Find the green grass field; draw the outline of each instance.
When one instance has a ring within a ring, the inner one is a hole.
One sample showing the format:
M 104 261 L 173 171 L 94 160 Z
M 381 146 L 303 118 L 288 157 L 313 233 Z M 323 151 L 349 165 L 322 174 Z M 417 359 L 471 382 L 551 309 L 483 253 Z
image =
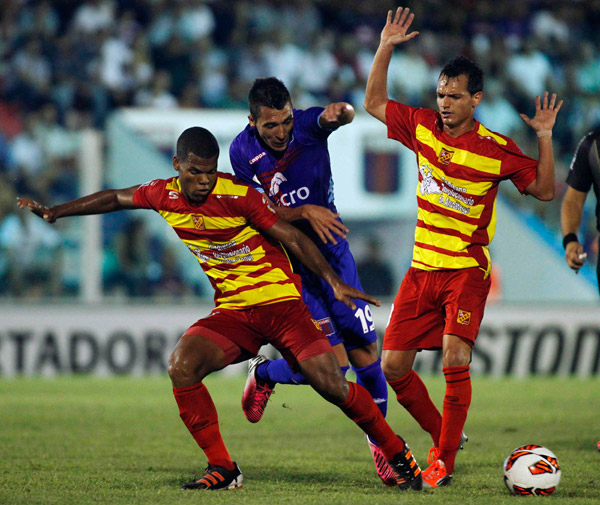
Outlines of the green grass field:
M 465 429 L 471 439 L 458 456 L 453 486 L 419 493 L 386 488 L 378 480 L 361 430 L 307 387 L 279 386 L 261 422 L 253 426 L 245 420 L 239 404 L 245 377 L 214 376 L 205 381 L 219 410 L 223 435 L 232 455 L 244 472 L 244 488 L 233 492 L 180 491 L 179 485 L 200 474 L 207 462 L 180 420 L 167 378 L 119 379 L 77 378 L 0 380 L 0 504 L 197 504 L 384 504 L 513 503 L 525 500 L 559 500 L 555 503 L 600 503 L 600 454 L 595 446 L 600 436 L 600 380 L 541 378 L 522 380 L 500 380 L 476 377 L 473 381 L 473 401 Z M 556 494 L 546 498 L 510 496 L 502 481 L 502 462 L 512 449 L 527 442 L 545 445 L 556 453 L 564 472 Z M 394 429 L 407 439 L 423 468 L 431 440 L 394 400 L 390 405 L 389 420 Z M 443 378 L 435 376 L 424 378 L 436 403 L 441 399 Z

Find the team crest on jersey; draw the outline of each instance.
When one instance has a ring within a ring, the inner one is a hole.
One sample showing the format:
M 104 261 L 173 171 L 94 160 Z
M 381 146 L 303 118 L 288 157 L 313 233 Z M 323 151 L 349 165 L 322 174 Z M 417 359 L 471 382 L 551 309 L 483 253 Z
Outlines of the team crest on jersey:
M 311 319 L 311 320 L 315 326 L 319 331 L 323 331 L 322 327 L 321 326 L 318 321 L 312 318 Z
M 266 195 L 263 194 L 262 197 L 263 202 L 272 213 L 276 213 L 275 209 L 272 206 L 268 199 L 267 199 Z
M 438 160 L 441 164 L 448 165 L 453 157 L 454 151 L 451 151 L 444 148 L 442 148 L 438 157 Z
M 471 320 L 471 312 L 466 310 L 458 309 L 457 322 L 460 324 L 465 325 L 469 325 Z
M 192 215 L 192 219 L 194 226 L 194 228 L 200 231 L 205 230 L 204 220 L 202 215 Z

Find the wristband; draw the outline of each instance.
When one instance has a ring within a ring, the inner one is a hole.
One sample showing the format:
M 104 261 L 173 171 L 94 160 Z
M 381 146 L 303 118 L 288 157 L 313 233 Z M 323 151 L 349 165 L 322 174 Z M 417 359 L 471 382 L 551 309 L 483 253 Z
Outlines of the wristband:
M 579 242 L 578 239 L 577 235 L 574 233 L 569 233 L 563 237 L 563 248 L 566 249 L 567 244 L 569 244 L 571 242 Z
M 536 132 L 537 137 L 552 137 L 552 130 L 541 130 Z

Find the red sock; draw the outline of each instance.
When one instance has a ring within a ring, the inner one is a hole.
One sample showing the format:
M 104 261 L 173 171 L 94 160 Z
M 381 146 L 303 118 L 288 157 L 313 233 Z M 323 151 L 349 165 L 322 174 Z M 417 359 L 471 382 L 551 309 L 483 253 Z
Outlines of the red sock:
M 200 447 L 205 452 L 210 466 L 222 466 L 230 470 L 235 467 L 226 448 L 220 433 L 216 408 L 207 389 L 201 382 L 192 386 L 172 389 L 180 412 L 180 417 Z
M 472 394 L 469 366 L 464 366 L 460 367 L 444 367 L 443 371 L 446 381 L 446 392 L 443 407 L 443 411 L 442 426 L 439 445 L 440 452 L 438 457 L 445 463 L 448 474 L 452 474 L 454 470 L 454 463 L 464 425 L 466 420 Z
M 404 442 L 393 431 L 386 421 L 381 412 L 374 402 L 371 396 L 365 388 L 352 382 L 348 382 L 350 389 L 348 396 L 343 403 L 339 405 L 340 409 L 353 421 L 374 441 L 379 445 L 386 459 L 391 460 L 398 453 L 404 450 Z
M 426 387 L 417 373 L 413 369 L 401 378 L 395 381 L 387 381 L 395 392 L 398 401 L 412 416 L 420 425 L 424 430 L 430 433 L 432 439 L 435 446 L 438 447 L 442 423 L 442 417 L 438 410 L 430 398 Z

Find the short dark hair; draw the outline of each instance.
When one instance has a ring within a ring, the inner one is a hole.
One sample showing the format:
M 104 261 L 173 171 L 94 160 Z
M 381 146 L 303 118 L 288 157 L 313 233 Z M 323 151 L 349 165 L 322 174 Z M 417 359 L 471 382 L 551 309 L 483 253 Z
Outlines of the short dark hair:
M 258 119 L 261 106 L 279 110 L 284 108 L 287 103 L 291 101 L 291 96 L 286 86 L 278 79 L 274 77 L 257 78 L 254 82 L 248 96 L 250 112 L 254 119 Z
M 200 127 L 190 127 L 183 132 L 178 138 L 176 148 L 176 155 L 181 160 L 186 160 L 190 152 L 201 158 L 208 159 L 219 155 L 219 146 L 217 141 L 213 134 L 207 129 Z
M 440 77 L 445 76 L 448 78 L 456 78 L 461 75 L 466 75 L 468 79 L 467 89 L 471 95 L 483 91 L 484 77 L 483 71 L 480 66 L 465 56 L 461 55 L 448 62 L 443 68 L 440 73 Z

